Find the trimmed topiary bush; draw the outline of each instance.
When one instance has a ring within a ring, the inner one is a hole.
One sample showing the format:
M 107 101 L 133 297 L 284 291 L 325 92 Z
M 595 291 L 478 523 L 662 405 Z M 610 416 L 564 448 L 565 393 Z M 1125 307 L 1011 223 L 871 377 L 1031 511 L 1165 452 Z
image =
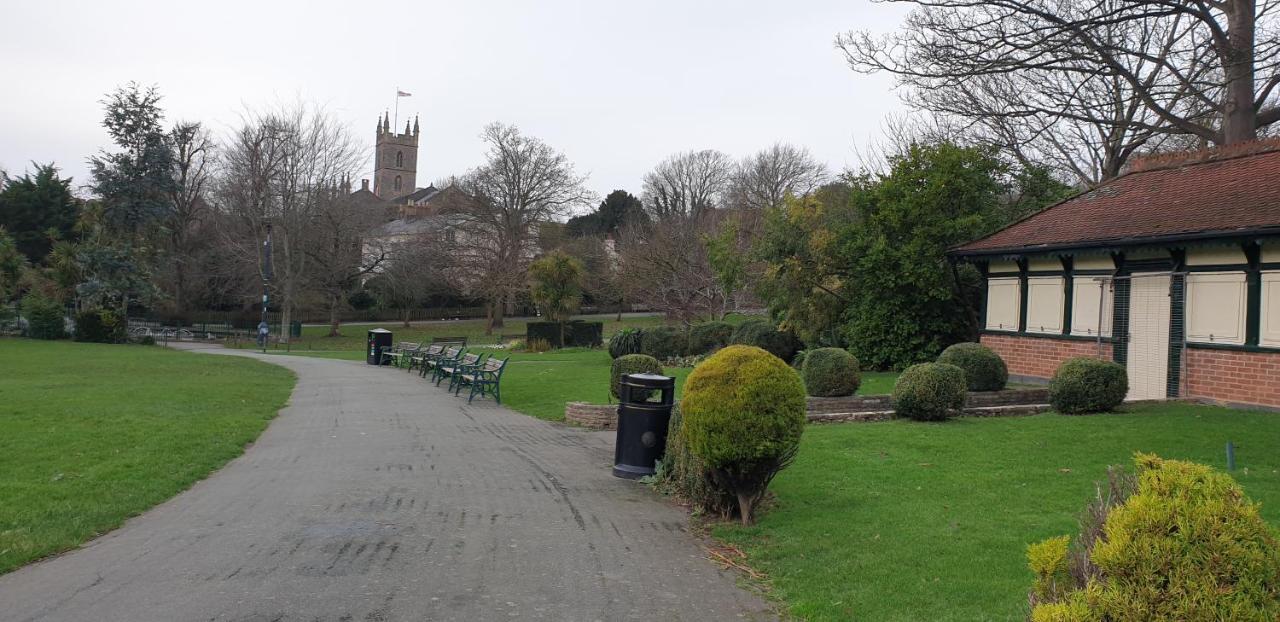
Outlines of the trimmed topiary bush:
M 956 366 L 942 363 L 923 363 L 909 367 L 898 377 L 893 390 L 892 399 L 896 416 L 923 421 L 945 420 L 954 412 L 963 409 L 967 395 L 964 372 Z
M 857 359 L 847 351 L 839 348 L 819 348 L 806 351 L 801 373 L 808 395 L 818 397 L 835 397 L 853 395 L 860 385 L 860 371 Z
M 805 423 L 805 392 L 800 376 L 782 360 L 759 348 L 734 344 L 722 349 L 693 370 L 685 383 L 682 403 L 683 431 L 691 452 L 705 463 L 718 487 L 735 495 L 742 524 L 753 524 L 755 510 L 773 477 L 794 459 Z
M 703 461 L 691 452 L 683 431 L 681 410 L 678 403 L 673 409 L 668 432 L 666 450 L 657 470 L 656 487 L 662 493 L 676 495 L 687 501 L 695 512 L 723 516 L 731 516 L 738 502 L 732 493 L 718 486 L 711 472 Z
M 113 311 L 105 309 L 95 309 L 79 313 L 76 317 L 74 337 L 76 341 L 103 343 L 125 343 L 128 339 L 127 327 L 125 322 Z
M 1064 414 L 1078 414 L 1104 412 L 1112 410 L 1121 404 L 1128 392 L 1127 372 L 1123 366 L 1115 362 L 1085 357 L 1068 359 L 1058 367 L 1049 385 L 1049 402 L 1053 409 Z
M 640 354 L 642 338 L 644 333 L 643 329 L 633 328 L 626 328 L 618 331 L 610 338 L 608 348 L 611 358 L 617 358 L 629 354 Z
M 1275 529 L 1262 520 L 1258 508 L 1231 477 L 1200 464 L 1162 459 L 1153 455 L 1137 455 L 1137 490 L 1124 490 L 1092 504 L 1081 520 L 1082 530 L 1073 547 L 1066 535 L 1028 546 L 1028 560 L 1036 579 L 1029 598 L 1032 622 L 1136 620 L 1167 621 L 1198 620 L 1280 620 L 1280 540 Z
M 735 328 L 730 324 L 722 321 L 714 321 L 695 325 L 690 328 L 689 335 L 688 352 L 692 355 L 704 354 L 712 352 L 728 345 Z
M 63 305 L 59 302 L 40 295 L 28 295 L 22 301 L 22 315 L 26 318 L 28 325 L 27 329 L 29 338 L 55 340 L 67 337 L 64 314 L 65 310 Z
M 673 327 L 659 327 L 646 330 L 641 338 L 641 353 L 648 355 L 660 360 L 683 356 L 688 352 L 688 336 L 683 330 Z
M 664 370 L 660 362 L 651 356 L 643 354 L 629 354 L 618 357 L 612 361 L 611 371 L 610 392 L 614 399 L 620 399 L 620 382 L 621 376 L 626 374 L 643 373 L 663 374 Z
M 781 331 L 769 320 L 762 318 L 753 318 L 737 326 L 731 336 L 730 343 L 734 344 L 749 345 L 764 349 L 785 362 L 790 362 L 803 345 L 795 335 L 788 331 Z
M 1007 366 L 1001 357 L 989 348 L 981 344 L 969 342 L 955 344 L 947 348 L 941 353 L 936 362 L 953 365 L 960 368 L 964 372 L 968 391 L 998 391 L 1004 389 L 1008 380 Z

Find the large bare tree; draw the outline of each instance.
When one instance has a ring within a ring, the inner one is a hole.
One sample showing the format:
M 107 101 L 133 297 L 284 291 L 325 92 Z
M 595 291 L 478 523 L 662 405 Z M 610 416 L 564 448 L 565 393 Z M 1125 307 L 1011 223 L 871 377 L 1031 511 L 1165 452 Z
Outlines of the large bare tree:
M 313 251 L 318 219 L 333 200 L 333 188 L 360 168 L 365 153 L 349 130 L 319 108 L 302 104 L 280 109 L 246 113 L 240 127 L 226 143 L 218 188 L 219 207 L 231 215 L 224 239 L 244 264 L 257 266 L 260 277 L 270 277 L 271 288 L 281 308 L 281 325 L 287 328 L 315 268 Z M 269 232 L 272 243 L 271 271 L 269 275 L 262 250 Z M 280 339 L 288 340 L 285 329 Z
M 379 269 L 389 258 L 389 243 L 381 236 L 373 235 L 376 228 L 385 220 L 383 211 L 353 198 L 345 185 L 336 185 L 327 196 L 319 197 L 310 233 L 305 236 L 305 251 L 312 267 L 308 290 L 318 295 L 329 320 L 329 337 L 340 337 L 341 311 L 345 308 L 347 299 L 369 275 Z
M 1048 75 L 1063 78 L 1048 93 L 1075 85 L 1119 98 L 1111 102 L 1091 95 L 1083 100 L 1099 104 L 1093 108 L 1073 97 L 1048 108 L 1049 114 L 1090 123 L 1104 122 L 1134 130 L 1189 135 L 1211 144 L 1230 145 L 1255 139 L 1259 130 L 1280 120 L 1275 94 L 1280 82 L 1280 40 L 1275 35 L 1277 0 L 1086 0 L 1080 3 L 1057 0 L 892 0 L 916 5 L 900 32 L 882 37 L 854 30 L 836 38 L 855 71 L 889 71 L 919 91 L 972 87 L 974 79 L 1018 75 L 1041 79 Z M 1107 118 L 1134 105 L 1141 106 L 1143 113 Z M 983 87 L 998 90 L 1004 86 L 998 80 Z
M 784 143 L 776 143 L 745 158 L 738 165 L 732 180 L 732 202 L 734 206 L 750 209 L 765 209 L 779 206 L 787 194 L 799 196 L 806 195 L 827 181 L 830 175 L 825 165 L 817 160 L 806 148 Z
M 172 174 L 174 183 L 169 190 L 169 201 L 163 224 L 167 236 L 166 263 L 165 268 L 170 280 L 169 288 L 173 307 L 179 313 L 185 312 L 188 306 L 189 290 L 192 286 L 190 276 L 197 255 L 210 241 L 201 234 L 208 210 L 207 193 L 216 162 L 216 147 L 212 134 L 198 122 L 178 122 L 166 137 L 172 154 Z
M 456 238 L 458 273 L 465 275 L 467 289 L 485 299 L 487 308 L 486 334 L 502 326 L 506 304 L 526 288 L 528 265 L 537 253 L 539 224 L 557 219 L 576 207 L 588 204 L 594 197 L 585 187 L 585 177 L 578 174 L 566 156 L 539 139 L 522 134 L 515 125 L 492 123 L 483 130 L 482 139 L 487 146 L 486 162 L 460 179 L 458 185 L 470 199 L 470 206 L 463 208 Z
M 714 150 L 703 150 L 677 153 L 660 162 L 655 168 L 644 176 L 642 190 L 644 207 L 652 217 L 658 220 L 677 218 L 699 218 L 702 214 L 720 207 L 725 199 L 733 179 L 734 163 L 727 154 Z

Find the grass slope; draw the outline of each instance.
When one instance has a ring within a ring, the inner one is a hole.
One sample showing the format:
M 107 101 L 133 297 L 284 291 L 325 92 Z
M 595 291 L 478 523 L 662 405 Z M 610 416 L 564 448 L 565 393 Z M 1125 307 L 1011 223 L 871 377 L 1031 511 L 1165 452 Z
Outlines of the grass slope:
M 774 594 L 799 618 L 810 620 L 1025 620 L 1025 595 L 1031 579 L 1023 554 L 1027 544 L 1050 536 L 1075 533 L 1078 515 L 1111 464 L 1131 465 L 1134 451 L 1154 452 L 1169 458 L 1188 459 L 1224 468 L 1224 444 L 1230 439 L 1237 444 L 1237 471 L 1232 473 L 1252 498 L 1263 503 L 1264 517 L 1280 523 L 1280 415 L 1182 404 L 1140 406 L 1125 414 L 1073 417 L 1052 414 L 1017 418 L 964 418 L 934 425 L 907 421 L 809 427 L 796 463 L 779 475 L 772 486 L 778 501 L 752 529 L 723 524 L 715 528 L 716 536 L 744 548 L 752 564 L 770 575 Z
M 241 358 L 186 353 L 152 347 L 0 339 L 0 440 L 0 574 L 35 559 L 72 548 L 175 495 L 241 453 L 286 402 L 295 380 L 284 368 Z

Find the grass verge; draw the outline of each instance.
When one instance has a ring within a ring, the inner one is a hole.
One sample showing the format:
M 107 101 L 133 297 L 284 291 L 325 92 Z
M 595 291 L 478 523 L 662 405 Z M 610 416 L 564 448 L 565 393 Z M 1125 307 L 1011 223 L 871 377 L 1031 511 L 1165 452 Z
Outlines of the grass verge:
M 150 347 L 0 339 L 0 444 L 0 574 L 44 556 L 71 549 L 180 492 L 242 453 L 286 402 L 295 381 L 291 372 L 277 366 L 235 357 L 203 355 Z
M 1139 405 L 1122 414 L 1071 417 L 1053 414 L 1012 418 L 963 418 L 937 424 L 897 421 L 808 427 L 796 462 L 774 480 L 776 503 L 753 528 L 717 524 L 714 535 L 746 551 L 751 565 L 769 575 L 773 594 L 798 618 L 809 620 L 1025 620 L 1025 597 L 1032 577 L 1025 565 L 1025 545 L 1050 536 L 1074 533 L 1078 515 L 1111 464 L 1131 465 L 1134 451 L 1154 452 L 1169 458 L 1188 459 L 1224 468 L 1224 445 L 1229 439 L 1237 444 L 1237 470 L 1232 473 L 1252 498 L 1263 503 L 1263 516 L 1273 523 L 1280 521 L 1280 415 L 1184 404 Z

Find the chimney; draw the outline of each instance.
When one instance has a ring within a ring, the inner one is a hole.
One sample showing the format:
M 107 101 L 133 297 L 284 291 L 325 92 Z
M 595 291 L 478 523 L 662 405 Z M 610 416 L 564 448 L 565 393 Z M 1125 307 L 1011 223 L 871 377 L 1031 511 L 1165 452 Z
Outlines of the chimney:
M 368 191 L 369 189 L 369 180 L 367 179 L 362 179 L 362 191 Z

